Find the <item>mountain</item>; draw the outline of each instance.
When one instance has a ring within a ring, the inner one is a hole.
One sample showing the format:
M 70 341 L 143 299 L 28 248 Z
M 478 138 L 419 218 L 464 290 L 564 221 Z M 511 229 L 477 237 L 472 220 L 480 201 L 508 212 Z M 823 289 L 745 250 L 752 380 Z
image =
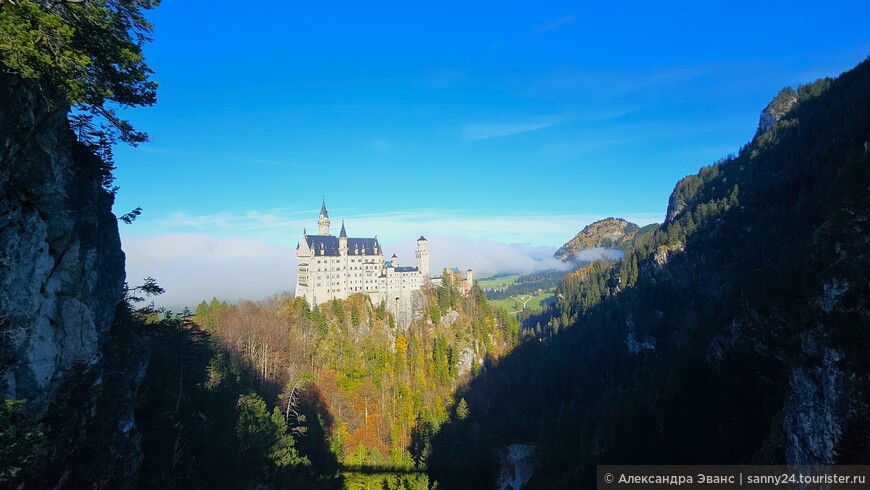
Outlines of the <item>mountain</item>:
M 637 225 L 620 218 L 611 218 L 597 221 L 583 228 L 583 230 L 557 250 L 554 257 L 564 262 L 588 262 L 601 256 L 600 250 L 585 254 L 582 252 L 600 248 L 612 250 L 624 251 L 630 248 L 640 229 Z
M 461 391 L 470 415 L 444 425 L 434 441 L 429 468 L 433 477 L 450 488 L 492 487 L 503 466 L 505 450 L 522 446 L 537 458 L 528 488 L 594 488 L 596 464 L 849 464 L 870 461 L 870 284 L 870 79 L 870 60 L 832 80 L 826 79 L 784 91 L 764 110 L 754 138 L 737 152 L 678 182 L 670 198 L 666 222 L 638 238 L 617 264 L 596 263 L 561 280 L 555 305 L 542 315 L 540 341 L 524 343 Z

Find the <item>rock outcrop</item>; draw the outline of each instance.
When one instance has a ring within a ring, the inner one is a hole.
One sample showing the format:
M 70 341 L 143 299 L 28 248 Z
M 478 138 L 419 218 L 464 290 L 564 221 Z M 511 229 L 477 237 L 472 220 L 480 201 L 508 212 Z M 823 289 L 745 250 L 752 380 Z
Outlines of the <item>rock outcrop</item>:
M 25 414 L 42 422 L 47 436 L 44 451 L 46 471 L 40 470 L 40 486 L 63 487 L 82 483 L 71 474 L 95 469 L 68 469 L 74 454 L 99 457 L 94 467 L 110 465 L 103 474 L 93 474 L 93 478 L 115 487 L 128 487 L 138 468 L 139 444 L 132 415 L 132 402 L 145 365 L 144 347 L 133 347 L 123 359 L 113 353 L 109 338 L 116 306 L 121 299 L 125 273 L 117 221 L 112 213 L 113 195 L 103 188 L 102 161 L 78 141 L 67 120 L 68 106 L 62 97 L 34 81 L 0 73 L 0 335 L 0 391 L 5 399 L 26 399 Z M 123 470 L 113 467 L 111 461 L 125 461 Z M 65 410 L 65 418 L 53 419 L 59 410 Z M 113 356 L 126 363 L 122 366 L 112 363 Z M 100 441 L 89 440 L 89 434 L 99 434 Z
M 758 133 L 763 133 L 773 128 L 779 120 L 793 108 L 797 103 L 798 99 L 798 95 L 796 91 L 790 87 L 786 87 L 778 93 L 776 97 L 768 104 L 762 112 L 759 120 Z
M 2 365 L 3 393 L 6 398 L 28 399 L 30 411 L 42 414 L 54 398 L 60 382 L 77 364 L 92 366 L 99 363 L 101 344 L 107 337 L 115 306 L 120 299 L 125 276 L 117 222 L 111 211 L 113 197 L 101 187 L 100 160 L 77 141 L 67 122 L 65 105 L 41 92 L 35 83 L 5 75 L 0 80 L 0 248 L 3 267 L 0 271 L 0 310 L 4 323 L 3 349 L 0 353 Z

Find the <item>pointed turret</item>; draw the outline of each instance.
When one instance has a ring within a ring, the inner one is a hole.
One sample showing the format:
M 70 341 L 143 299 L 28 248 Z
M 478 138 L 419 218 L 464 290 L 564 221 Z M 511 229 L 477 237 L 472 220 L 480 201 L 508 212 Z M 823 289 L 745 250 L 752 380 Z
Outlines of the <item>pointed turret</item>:
M 340 231 L 339 242 L 339 253 L 342 255 L 347 255 L 348 247 L 348 239 L 345 228 L 344 221 L 342 221 L 342 226 Z
M 329 235 L 329 228 L 330 222 L 325 204 L 325 198 L 322 202 L 322 205 L 318 221 L 319 231 L 319 235 Z

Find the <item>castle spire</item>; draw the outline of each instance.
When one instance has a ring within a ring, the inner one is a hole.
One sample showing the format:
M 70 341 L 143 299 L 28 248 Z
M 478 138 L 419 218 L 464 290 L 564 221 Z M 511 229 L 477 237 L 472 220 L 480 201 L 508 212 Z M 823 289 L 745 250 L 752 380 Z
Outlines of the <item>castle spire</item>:
M 347 236 L 345 228 L 344 220 L 342 220 L 342 224 L 339 237 L 342 238 L 347 238 Z
M 329 229 L 330 221 L 327 210 L 325 204 L 325 197 L 322 202 L 320 213 L 318 220 L 319 235 L 329 235 Z

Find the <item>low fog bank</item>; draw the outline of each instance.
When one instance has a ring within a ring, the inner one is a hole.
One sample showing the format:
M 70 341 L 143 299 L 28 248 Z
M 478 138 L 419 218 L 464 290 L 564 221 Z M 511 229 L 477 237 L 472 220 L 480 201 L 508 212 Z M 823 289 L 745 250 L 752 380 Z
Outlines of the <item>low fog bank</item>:
M 537 246 L 528 244 L 495 242 L 485 239 L 473 239 L 465 237 L 434 235 L 428 238 L 431 255 L 431 275 L 439 275 L 444 268 L 456 267 L 461 270 L 472 269 L 477 278 L 502 273 L 527 273 L 553 269 L 568 270 L 571 266 L 552 257 L 557 248 L 549 246 Z
M 197 234 L 171 234 L 154 237 L 123 237 L 123 247 L 127 257 L 127 282 L 132 286 L 140 285 L 145 277 L 152 276 L 166 291 L 163 295 L 153 298 L 156 305 L 179 311 L 186 307 L 192 308 L 202 300 L 209 300 L 213 297 L 231 302 L 241 299 L 259 299 L 280 292 L 292 292 L 295 286 L 295 247 L 277 245 L 247 238 L 234 237 L 222 238 Z
M 596 247 L 589 249 L 580 251 L 574 255 L 574 263 L 583 262 L 593 262 L 599 260 L 616 261 L 621 259 L 625 255 L 622 251 L 600 247 Z
M 167 292 L 153 299 L 156 305 L 179 311 L 185 307 L 192 308 L 202 300 L 209 300 L 213 297 L 231 302 L 241 299 L 259 299 L 279 293 L 293 292 L 296 279 L 295 241 L 292 245 L 281 245 L 244 237 L 219 237 L 203 234 L 168 234 L 152 237 L 123 237 L 123 247 L 127 257 L 127 280 L 130 286 L 138 286 L 148 276 L 154 277 Z M 461 270 L 472 269 L 477 277 L 503 273 L 525 273 L 551 269 L 567 270 L 570 266 L 553 258 L 556 247 L 503 243 L 457 236 L 433 235 L 427 237 L 431 254 L 430 274 L 437 277 L 445 267 L 456 267 Z M 383 244 L 385 257 L 398 254 L 400 265 L 415 265 L 416 236 Z M 602 258 L 613 251 L 595 249 L 588 251 L 590 257 Z

